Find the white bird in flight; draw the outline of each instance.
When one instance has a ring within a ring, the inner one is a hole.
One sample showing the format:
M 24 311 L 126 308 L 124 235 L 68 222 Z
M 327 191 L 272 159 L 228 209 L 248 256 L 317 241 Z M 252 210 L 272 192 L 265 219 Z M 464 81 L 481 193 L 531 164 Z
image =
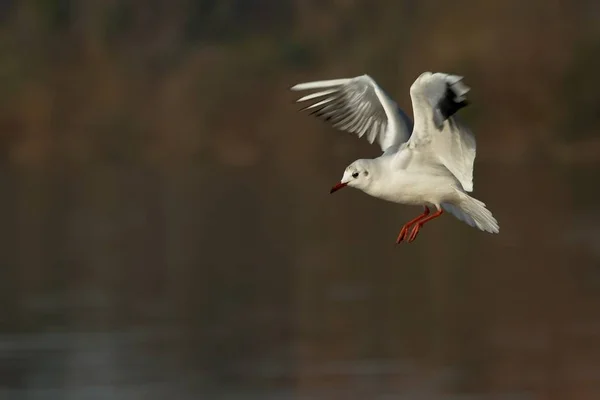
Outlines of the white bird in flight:
M 300 83 L 290 89 L 296 91 L 314 89 L 319 91 L 300 98 L 297 102 L 313 101 L 303 109 L 330 123 L 336 128 L 364 137 L 371 143 L 377 141 L 384 153 L 375 159 L 359 159 L 353 162 L 345 169 L 341 181 L 331 188 L 331 193 L 347 186 L 357 188 L 372 196 L 396 203 L 424 206 L 423 213 L 405 224 L 401 229 L 396 242 L 413 242 L 425 223 L 438 217 L 446 211 L 471 226 L 492 233 L 499 233 L 499 225 L 484 203 L 466 194 L 473 190 L 472 176 L 476 149 L 475 138 L 466 126 L 457 119 L 456 112 L 467 105 L 465 94 L 471 89 L 462 82 L 463 77 L 444 73 L 425 72 L 418 77 L 410 88 L 414 119 L 414 123 L 378 85 L 371 77 L 366 74 L 352 78 L 325 80 Z M 430 216 L 430 208 L 437 209 Z

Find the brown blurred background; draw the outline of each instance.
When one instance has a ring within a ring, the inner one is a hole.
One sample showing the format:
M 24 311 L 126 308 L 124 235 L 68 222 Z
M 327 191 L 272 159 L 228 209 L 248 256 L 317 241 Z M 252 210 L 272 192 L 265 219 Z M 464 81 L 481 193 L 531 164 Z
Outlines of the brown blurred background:
M 575 399 L 600 399 L 600 73 L 600 5 L 599 1 L 275 0 L 0 0 L 0 308 L 0 398 L 5 399 Z M 370 74 L 412 116 L 408 87 L 423 70 L 462 74 L 471 88 L 471 106 L 461 111 L 478 139 L 474 195 L 487 203 L 501 225 L 500 235 L 482 233 L 448 216 L 428 225 L 413 245 L 394 245 L 401 225 L 421 210 L 376 200 L 352 189 L 330 197 L 328 190 L 354 158 L 379 155 L 379 149 L 299 112 L 289 87 L 298 82 Z

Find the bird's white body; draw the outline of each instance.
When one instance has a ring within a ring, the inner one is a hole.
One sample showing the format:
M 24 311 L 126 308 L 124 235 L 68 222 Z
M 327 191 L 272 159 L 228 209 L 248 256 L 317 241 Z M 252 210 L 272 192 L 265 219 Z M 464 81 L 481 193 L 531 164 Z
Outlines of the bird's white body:
M 497 233 L 499 229 L 497 222 L 483 203 L 467 194 L 473 189 L 472 179 L 476 145 L 474 137 L 468 128 L 458 120 L 455 113 L 466 104 L 465 94 L 470 90 L 462 81 L 462 77 L 441 73 L 422 73 L 412 85 L 410 91 L 413 106 L 414 124 L 367 74 L 353 78 L 311 82 L 295 85 L 291 90 L 318 89 L 322 91 L 302 97 L 297 101 L 320 100 L 304 108 L 332 123 L 334 127 L 366 137 L 372 144 L 376 139 L 384 152 L 379 158 L 357 160 L 346 168 L 338 187 L 349 186 L 359 189 L 372 196 L 396 203 L 434 207 L 438 210 L 438 216 L 444 209 L 464 222 L 481 230 Z
M 369 187 L 365 188 L 363 191 L 371 196 L 392 202 L 409 205 L 427 205 L 437 207 L 445 202 L 455 201 L 456 197 L 456 187 L 453 181 L 443 176 L 433 176 L 402 171 L 391 174 L 389 180 L 378 182 Z
M 397 167 L 398 157 L 386 155 L 370 160 L 360 160 L 360 164 L 369 171 L 371 178 L 360 182 L 354 182 L 346 177 L 342 177 L 342 182 L 348 181 L 348 185 L 355 187 L 374 197 L 392 202 L 410 205 L 438 205 L 455 197 L 455 189 L 460 187 L 460 183 L 442 167 L 438 170 L 424 171 L 409 169 L 402 169 Z M 344 174 L 351 176 L 354 170 L 351 166 Z M 400 151 L 411 151 L 406 149 Z

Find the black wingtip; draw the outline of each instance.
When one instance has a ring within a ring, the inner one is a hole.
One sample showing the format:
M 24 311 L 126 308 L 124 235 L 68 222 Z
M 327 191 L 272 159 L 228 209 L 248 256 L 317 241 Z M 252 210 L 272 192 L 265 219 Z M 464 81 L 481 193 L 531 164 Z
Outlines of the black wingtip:
M 438 104 L 438 108 L 442 118 L 442 122 L 446 120 L 455 114 L 461 109 L 469 105 L 469 102 L 465 99 L 460 101 L 456 101 L 457 95 L 454 91 L 451 85 L 448 84 L 446 90 L 445 94 Z

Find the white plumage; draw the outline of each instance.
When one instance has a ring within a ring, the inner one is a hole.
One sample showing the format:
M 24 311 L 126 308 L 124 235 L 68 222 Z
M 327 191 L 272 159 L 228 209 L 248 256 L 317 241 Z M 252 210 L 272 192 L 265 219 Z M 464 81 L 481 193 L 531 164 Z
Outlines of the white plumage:
M 316 92 L 301 97 L 297 102 L 311 102 L 302 109 L 332 124 L 335 128 L 364 137 L 371 143 L 377 142 L 384 153 L 376 159 L 358 159 L 347 167 L 340 182 L 333 188 L 332 192 L 346 186 L 358 188 L 370 195 L 390 201 L 399 203 L 424 206 L 423 214 L 406 224 L 401 231 L 397 241 L 414 240 L 424 223 L 439 216 L 446 210 L 469 225 L 488 232 L 499 233 L 498 223 L 482 202 L 468 195 L 473 189 L 473 166 L 476 153 L 476 143 L 473 134 L 455 115 L 457 111 L 467 105 L 466 96 L 470 88 L 464 84 L 462 77 L 450 74 L 425 72 L 418 77 L 409 89 L 413 108 L 414 123 L 378 85 L 369 75 L 363 75 L 352 78 L 315 81 L 295 85 L 290 89 L 295 91 L 316 89 Z M 429 207 L 435 207 L 437 212 L 429 216 Z

